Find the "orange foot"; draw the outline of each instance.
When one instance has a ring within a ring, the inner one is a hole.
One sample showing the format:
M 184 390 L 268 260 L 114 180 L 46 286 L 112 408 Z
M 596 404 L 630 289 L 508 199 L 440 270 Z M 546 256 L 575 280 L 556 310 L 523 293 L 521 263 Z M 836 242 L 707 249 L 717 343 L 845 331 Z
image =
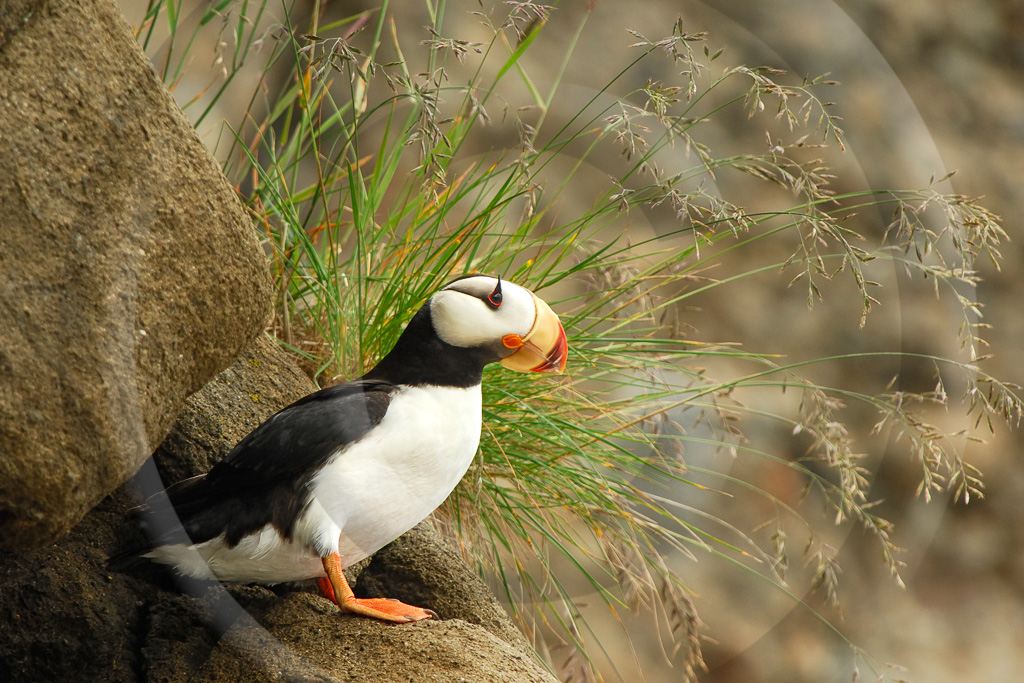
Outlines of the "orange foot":
M 323 596 L 334 602 L 343 611 L 394 623 L 404 623 L 438 617 L 432 610 L 412 606 L 393 599 L 381 598 L 357 599 L 354 595 L 342 571 L 340 557 L 336 553 L 322 559 L 327 577 L 318 579 L 317 584 Z

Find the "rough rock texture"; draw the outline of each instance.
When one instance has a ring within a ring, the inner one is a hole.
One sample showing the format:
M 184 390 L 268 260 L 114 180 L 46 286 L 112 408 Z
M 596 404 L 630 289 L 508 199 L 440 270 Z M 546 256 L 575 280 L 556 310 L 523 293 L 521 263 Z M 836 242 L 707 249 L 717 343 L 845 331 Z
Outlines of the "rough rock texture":
M 144 580 L 124 574 L 112 574 L 106 571 L 106 549 L 117 545 L 116 530 L 123 525 L 127 510 L 134 498 L 126 486 L 106 500 L 58 543 L 42 549 L 20 554 L 0 552 L 0 621 L 3 625 L 0 640 L 0 681 L 55 681 L 65 679 L 125 681 L 137 680 L 138 662 L 134 652 L 144 636 L 149 602 L 156 595 Z
M 174 428 L 153 455 L 163 483 L 167 485 L 208 470 L 253 429 L 280 409 L 317 389 L 315 383 L 299 370 L 291 356 L 270 338 L 261 335 L 252 346 L 239 356 L 237 361 L 212 380 L 200 391 L 190 397 Z
M 113 493 L 57 544 L 27 553 L 0 553 L 0 680 L 16 682 L 73 678 L 86 681 L 351 681 L 555 681 L 534 659 L 524 639 L 482 583 L 430 526 L 424 523 L 362 564 L 346 571 L 357 595 L 391 597 L 434 609 L 443 620 L 395 626 L 340 614 L 333 604 L 302 587 L 221 586 L 200 581 L 178 585 L 164 572 L 116 574 L 106 569 L 107 556 L 143 541 L 127 510 L 138 501 L 137 488 L 158 486 L 158 470 L 166 482 L 205 470 L 228 451 L 241 436 L 283 406 L 311 390 L 312 384 L 275 344 L 263 338 L 192 398 L 166 441 L 136 479 Z
M 293 593 L 280 597 L 265 589 L 250 587 L 199 602 L 181 597 L 175 609 L 166 609 L 150 634 L 150 641 L 162 646 L 146 652 L 145 670 L 156 680 L 180 681 L 273 680 L 304 681 L 422 681 L 442 683 L 459 680 L 497 682 L 554 681 L 521 649 L 516 648 L 484 629 L 460 620 L 422 622 L 398 627 L 360 618 L 340 617 L 332 603 L 309 593 Z M 217 642 L 204 627 L 216 609 L 233 622 Z M 200 657 L 165 656 L 187 647 Z M 181 633 L 190 634 L 186 644 L 178 640 Z
M 20 0 L 0 6 L 0 257 L 0 467 L 0 548 L 39 548 L 65 533 L 95 504 L 131 476 L 167 434 L 186 398 L 232 361 L 262 328 L 270 301 L 267 269 L 248 217 L 202 143 L 155 76 L 117 9 L 107 0 Z

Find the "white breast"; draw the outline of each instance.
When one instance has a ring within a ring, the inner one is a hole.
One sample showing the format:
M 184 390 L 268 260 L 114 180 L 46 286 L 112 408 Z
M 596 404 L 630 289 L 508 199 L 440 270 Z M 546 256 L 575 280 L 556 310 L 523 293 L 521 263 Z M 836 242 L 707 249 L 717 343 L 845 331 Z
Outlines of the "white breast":
M 403 387 L 393 399 L 383 420 L 370 434 L 337 455 L 312 480 L 313 503 L 297 524 L 296 541 L 305 538 L 319 552 L 339 552 L 345 566 L 364 558 L 390 542 L 425 518 L 445 500 L 461 479 L 472 462 L 479 444 L 481 425 L 481 386 L 467 388 Z

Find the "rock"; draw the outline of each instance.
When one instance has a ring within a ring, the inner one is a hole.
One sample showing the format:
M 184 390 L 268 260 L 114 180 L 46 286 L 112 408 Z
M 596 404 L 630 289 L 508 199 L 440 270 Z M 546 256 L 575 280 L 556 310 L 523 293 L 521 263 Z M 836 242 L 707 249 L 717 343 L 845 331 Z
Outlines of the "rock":
M 407 603 L 431 608 L 443 619 L 457 619 L 481 626 L 516 649 L 527 651 L 530 647 L 522 633 L 512 622 L 482 580 L 472 572 L 463 559 L 437 531 L 429 520 L 422 523 L 372 556 L 366 568 L 360 568 L 354 590 L 358 597 L 397 597 Z
M 396 626 L 356 617 L 340 616 L 332 603 L 309 593 L 292 593 L 281 598 L 264 589 L 254 587 L 232 590 L 230 595 L 244 608 L 203 661 L 161 658 L 156 650 L 148 653 L 147 670 L 158 680 L 172 681 L 275 680 L 302 681 L 349 681 L 374 682 L 407 681 L 447 683 L 451 681 L 526 682 L 555 683 L 555 679 L 536 664 L 523 650 L 517 649 L 486 630 L 459 620 L 429 621 Z M 172 633 L 188 633 L 210 642 L 197 620 L 174 623 Z M 229 598 L 225 595 L 215 602 L 220 610 Z M 164 642 L 179 648 L 172 636 Z M 180 669 L 166 666 L 172 662 Z M 209 600 L 203 606 L 210 611 Z
M 262 329 L 269 308 L 270 286 L 265 260 L 248 217 L 211 156 L 157 78 L 116 7 L 108 0 L 17 0 L 0 9 L 0 251 L 0 485 L 0 549 L 35 549 L 57 540 L 105 496 L 131 476 L 167 434 L 187 398 L 232 361 Z
M 107 572 L 105 548 L 118 548 L 132 496 L 130 484 L 106 500 L 69 534 L 50 547 L 22 554 L 0 554 L 0 617 L 6 625 L 0 644 L 0 679 L 12 683 L 73 678 L 83 681 L 395 681 L 556 681 L 535 660 L 524 640 L 483 585 L 430 528 L 423 525 L 382 551 L 352 580 L 357 595 L 377 594 L 377 587 L 388 585 L 386 595 L 436 609 L 443 620 L 395 626 L 340 613 L 333 604 L 313 593 L 279 586 L 275 592 L 263 587 L 191 584 L 195 594 L 181 593 L 170 580 L 151 581 L 137 576 Z M 419 577 L 441 578 L 421 585 Z
M 133 499 L 126 487 L 106 500 L 60 541 L 41 549 L 17 554 L 0 552 L 0 620 L 4 625 L 0 645 L 0 681 L 54 681 L 72 678 L 84 681 L 137 681 L 139 641 L 145 630 L 146 603 L 155 590 L 138 578 L 124 574 L 111 574 L 106 571 L 106 549 L 116 545 L 117 530 L 123 526 L 126 512 Z
M 178 585 L 159 569 L 154 575 L 111 573 L 106 568 L 107 556 L 143 540 L 127 509 L 139 500 L 134 480 L 112 494 L 57 544 L 25 553 L 0 553 L 0 621 L 6 625 L 0 643 L 0 680 L 11 682 L 66 679 L 116 681 L 395 681 L 492 681 L 513 683 L 555 680 L 535 660 L 524 639 L 484 585 L 429 524 L 424 523 L 348 573 L 356 594 L 392 597 L 434 609 L 443 620 L 394 626 L 340 613 L 332 603 L 300 587 L 223 586 L 203 581 Z M 276 345 L 263 338 L 195 396 L 154 458 L 161 461 L 142 470 L 155 479 L 158 466 L 167 478 L 196 474 L 224 455 L 246 432 L 281 407 L 307 393 L 312 384 Z
M 207 471 L 227 454 L 241 439 L 280 409 L 318 389 L 315 383 L 299 370 L 291 356 L 267 336 L 261 335 L 247 351 L 239 356 L 238 360 L 188 399 L 175 427 L 153 455 L 164 486 Z

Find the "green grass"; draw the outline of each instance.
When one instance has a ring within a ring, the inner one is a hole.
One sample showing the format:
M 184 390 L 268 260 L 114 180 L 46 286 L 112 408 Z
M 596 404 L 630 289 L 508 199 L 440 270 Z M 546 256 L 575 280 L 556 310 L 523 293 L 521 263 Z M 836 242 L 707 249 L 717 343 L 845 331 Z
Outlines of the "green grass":
M 1018 423 L 1022 406 L 1014 388 L 983 372 L 980 307 L 970 298 L 979 256 L 998 264 L 1002 228 L 978 202 L 934 189 L 840 191 L 821 157 L 844 142 L 840 122 L 820 92 L 837 86 L 824 78 L 796 81 L 771 68 L 725 67 L 705 36 L 675 23 L 656 41 L 624 32 L 619 50 L 631 60 L 570 117 L 552 115 L 565 70 L 584 36 L 582 22 L 541 86 L 528 73 L 526 56 L 545 36 L 547 9 L 530 4 L 483 4 L 487 40 L 461 40 L 448 35 L 453 5 L 428 1 L 429 28 L 400 26 L 387 2 L 358 16 L 327 20 L 316 13 L 294 26 L 287 9 L 267 2 L 219 2 L 183 18 L 180 3 L 152 1 L 138 32 L 169 86 L 180 82 L 200 33 L 216 31 L 224 47 L 208 86 L 185 107 L 202 131 L 238 76 L 258 62 L 260 84 L 213 142 L 262 233 L 277 285 L 273 331 L 322 385 L 358 376 L 388 350 L 413 312 L 445 281 L 469 271 L 490 272 L 540 292 L 563 320 L 571 344 L 567 377 L 555 382 L 493 368 L 485 377 L 485 430 L 479 458 L 443 511 L 442 520 L 482 575 L 493 578 L 528 635 L 566 644 L 554 665 L 564 677 L 584 680 L 599 648 L 573 601 L 583 583 L 615 612 L 644 611 L 661 624 L 670 656 L 688 679 L 701 671 L 704 630 L 686 579 L 686 556 L 737 565 L 805 605 L 786 577 L 806 563 L 809 584 L 836 603 L 839 571 L 821 525 L 856 523 L 872 535 L 895 581 L 901 565 L 890 522 L 877 515 L 862 445 L 845 422 L 856 412 L 874 414 L 877 428 L 921 465 L 921 496 L 950 494 L 963 502 L 983 494 L 979 474 L 962 456 L 963 439 L 977 437 L 935 425 L 929 408 L 963 412 L 984 428 L 995 419 Z M 926 279 L 960 312 L 953 330 L 965 352 L 956 359 L 889 349 L 802 356 L 792 347 L 759 351 L 706 338 L 687 321 L 711 294 L 759 286 L 766 276 L 781 278 L 812 307 L 834 294 L 852 303 L 862 328 L 879 302 L 898 294 L 871 281 L 881 263 L 915 281 Z M 935 388 L 913 392 L 894 382 L 871 388 L 829 385 L 813 379 L 826 367 L 887 360 L 914 360 L 935 367 Z M 827 516 L 737 476 L 693 464 L 687 453 L 711 448 L 745 462 L 792 472 L 805 486 L 803 499 L 825 507 Z M 678 494 L 687 490 L 758 502 L 770 510 L 758 528 L 697 509 Z M 733 121 L 749 133 L 746 151 L 716 152 L 705 139 L 709 121 Z M 671 59 L 680 83 L 635 82 L 647 61 Z M 749 425 L 766 423 L 791 436 L 802 452 L 746 436 Z M 765 410 L 749 398 L 800 395 L 796 411 Z M 831 618 L 818 615 L 828 632 L 847 642 Z M 793 548 L 786 542 L 795 527 L 806 541 Z M 962 398 L 945 393 L 949 382 L 964 388 Z M 595 185 L 589 166 L 601 167 L 605 179 Z M 153 37 L 163 22 L 168 35 L 160 46 Z M 872 224 L 871 216 L 890 215 L 889 224 Z M 759 190 L 729 196 L 728 187 Z M 649 219 L 656 232 L 636 228 Z

